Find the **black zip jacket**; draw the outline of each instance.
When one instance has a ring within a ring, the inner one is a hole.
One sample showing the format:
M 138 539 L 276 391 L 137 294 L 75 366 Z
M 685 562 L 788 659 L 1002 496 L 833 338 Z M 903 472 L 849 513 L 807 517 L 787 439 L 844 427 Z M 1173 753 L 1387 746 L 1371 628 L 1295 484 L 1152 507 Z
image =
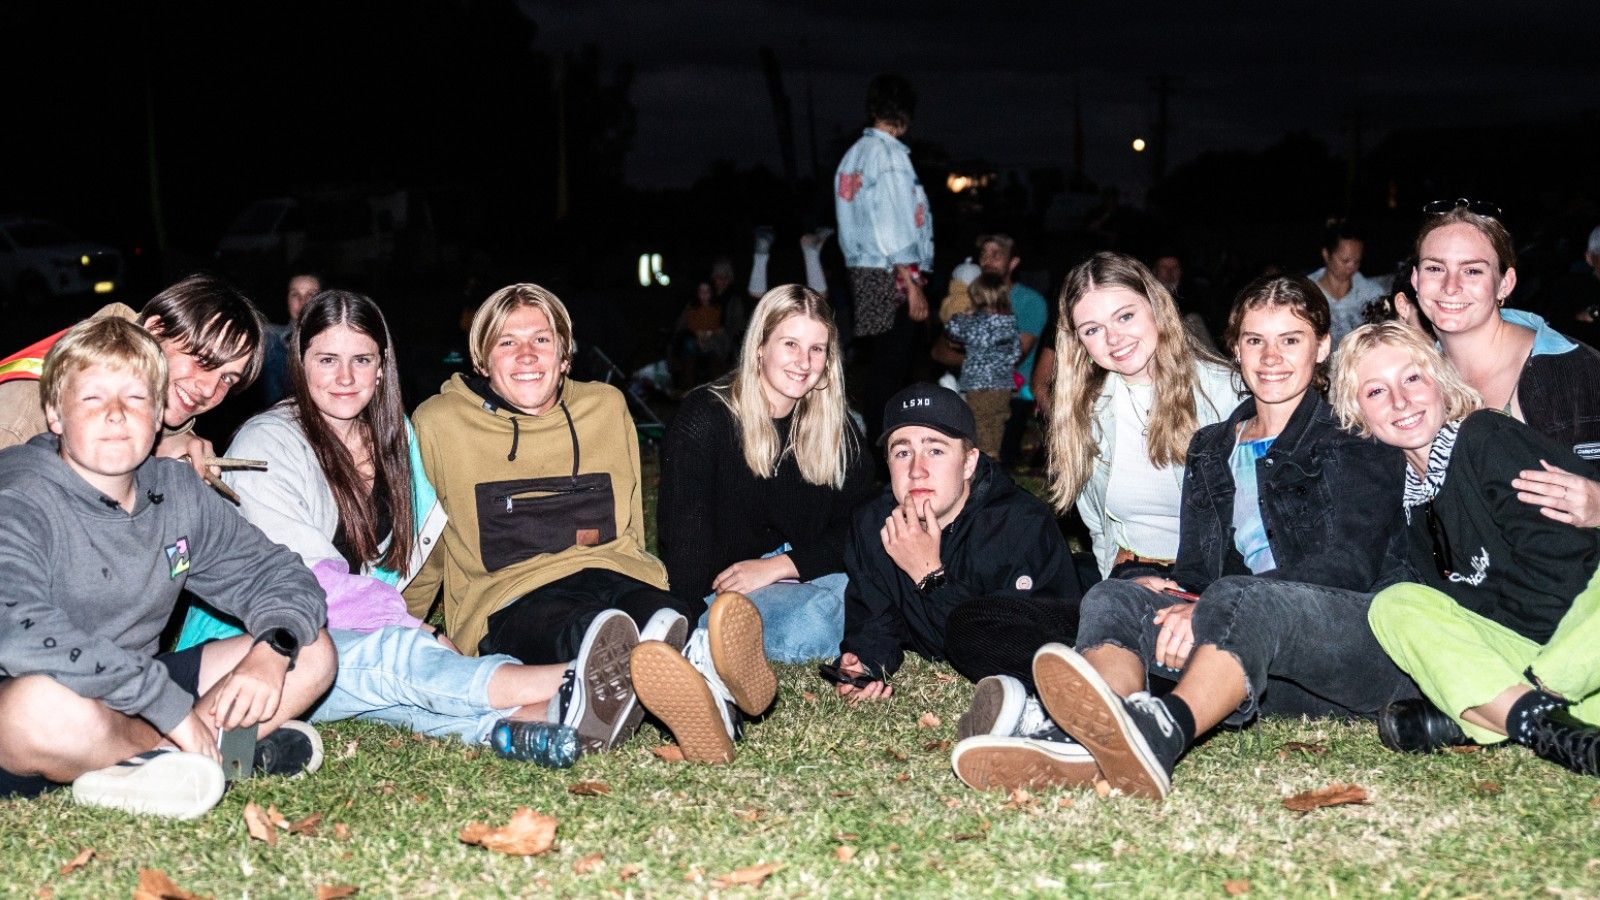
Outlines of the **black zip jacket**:
M 880 532 L 896 501 L 890 489 L 856 511 L 844 561 L 849 578 L 845 602 L 845 625 L 841 651 L 856 654 L 873 672 L 886 677 L 899 669 L 908 648 L 931 660 L 943 660 L 947 619 L 952 609 L 971 599 L 992 596 L 1029 597 L 1077 606 L 1080 599 L 1072 557 L 1051 511 L 1040 501 L 1017 486 L 999 465 L 981 455 L 968 499 L 960 515 L 942 530 L 940 553 L 947 576 L 946 583 L 925 596 L 882 547 Z
M 1524 420 L 1536 431 L 1587 460 L 1600 460 L 1600 352 L 1585 344 L 1574 342 L 1577 346 L 1569 352 L 1531 355 L 1525 364 L 1517 385 L 1517 394 Z
M 1420 582 L 1450 595 L 1461 606 L 1541 644 L 1548 641 L 1580 592 L 1586 588 L 1600 563 L 1600 530 L 1576 528 L 1541 515 L 1539 507 L 1519 501 L 1511 482 L 1523 469 L 1537 469 L 1541 459 L 1584 477 L 1600 479 L 1600 471 L 1559 444 L 1513 418 L 1482 409 L 1468 416 L 1460 427 L 1443 482 L 1430 510 L 1426 504 L 1412 509 L 1408 531 L 1409 560 Z M 1449 557 L 1448 575 L 1441 575 L 1433 556 L 1436 544 Z
M 1259 505 L 1276 568 L 1257 576 L 1367 592 L 1398 578 L 1399 561 L 1388 552 L 1392 537 L 1400 528 L 1405 462 L 1399 449 L 1340 430 L 1331 408 L 1318 392 L 1309 389 L 1266 456 L 1256 462 Z M 1172 578 L 1196 594 L 1224 575 L 1251 574 L 1235 546 L 1233 520 L 1235 485 L 1229 462 L 1239 425 L 1255 415 L 1256 400 L 1247 397 L 1226 421 L 1197 430 L 1188 450 L 1180 516 L 1180 544 Z

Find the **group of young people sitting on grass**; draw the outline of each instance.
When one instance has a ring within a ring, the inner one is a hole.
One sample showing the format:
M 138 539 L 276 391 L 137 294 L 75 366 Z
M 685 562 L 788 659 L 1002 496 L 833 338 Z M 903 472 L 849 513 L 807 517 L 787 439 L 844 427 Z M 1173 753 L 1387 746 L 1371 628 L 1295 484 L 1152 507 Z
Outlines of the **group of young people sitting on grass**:
M 77 801 L 182 818 L 209 811 L 225 790 L 220 733 L 255 728 L 254 769 L 279 776 L 315 771 L 322 759 L 314 723 L 359 717 L 472 743 L 551 722 L 572 727 L 586 753 L 616 748 L 652 714 L 693 762 L 731 762 L 746 718 L 769 710 L 777 685 L 770 663 L 821 660 L 840 697 L 867 702 L 890 698 L 906 650 L 949 663 L 976 685 L 951 764 L 973 788 L 1109 784 L 1128 795 L 1164 798 L 1178 759 L 1207 731 L 1273 714 L 1376 718 L 1385 745 L 1413 752 L 1510 739 L 1577 772 L 1600 775 L 1600 671 L 1586 647 L 1600 624 L 1600 473 L 1584 458 L 1600 452 L 1600 354 L 1501 304 L 1516 282 L 1512 244 L 1495 211 L 1464 201 L 1433 209 L 1418 238 L 1414 297 L 1430 331 L 1400 321 L 1364 326 L 1332 348 L 1326 297 L 1304 277 L 1261 278 L 1239 294 L 1228 323 L 1230 365 L 1192 344 L 1171 296 L 1137 260 L 1103 252 L 1073 269 L 1062 290 L 1052 408 L 1050 496 L 1059 511 L 1076 504 L 1093 538 L 1093 575 L 1080 573 L 1052 512 L 977 449 L 974 416 L 957 393 L 922 383 L 899 392 L 882 412 L 889 486 L 874 488 L 872 452 L 847 410 L 839 335 L 826 300 L 798 284 L 768 290 L 753 312 L 734 373 L 687 395 L 662 444 L 658 559 L 646 549 L 638 440 L 621 392 L 568 377 L 575 337 L 562 301 L 536 284 L 509 285 L 487 298 L 470 325 L 471 374 L 454 376 L 406 420 L 388 326 L 374 301 L 349 291 L 323 290 L 302 308 L 290 336 L 290 396 L 242 425 L 221 463 L 252 462 L 224 476 L 238 508 L 201 480 L 218 461 L 191 423 L 259 369 L 261 317 L 237 291 L 201 275 L 173 285 L 138 314 L 116 306 L 40 345 L 36 376 L 0 382 L 0 422 L 20 442 L 0 462 L 0 795 L 29 795 L 69 783 Z M 182 593 L 192 598 L 175 648 L 157 652 Z

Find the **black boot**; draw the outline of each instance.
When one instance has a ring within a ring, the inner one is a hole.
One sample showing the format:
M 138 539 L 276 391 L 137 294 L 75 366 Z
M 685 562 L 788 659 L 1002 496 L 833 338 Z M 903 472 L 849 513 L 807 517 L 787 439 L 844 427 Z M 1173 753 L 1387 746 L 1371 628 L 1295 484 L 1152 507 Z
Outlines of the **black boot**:
M 1576 773 L 1593 776 L 1600 775 L 1600 729 L 1576 719 L 1563 707 L 1536 717 L 1528 745 L 1537 756 L 1556 763 Z
M 1396 752 L 1431 753 L 1449 746 L 1465 745 L 1472 743 L 1456 722 L 1424 698 L 1393 701 L 1379 713 L 1377 721 L 1380 739 L 1385 747 Z

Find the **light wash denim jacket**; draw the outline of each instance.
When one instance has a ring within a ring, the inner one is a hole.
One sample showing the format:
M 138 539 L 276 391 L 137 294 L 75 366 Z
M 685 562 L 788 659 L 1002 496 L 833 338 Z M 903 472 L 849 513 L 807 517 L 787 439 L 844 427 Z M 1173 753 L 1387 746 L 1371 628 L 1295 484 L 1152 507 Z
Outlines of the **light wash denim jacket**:
M 933 267 L 933 224 L 928 198 L 911 164 L 909 149 L 895 137 L 875 128 L 866 128 L 862 137 L 846 152 L 835 174 L 835 203 L 840 245 L 848 267 L 857 268 L 888 269 L 898 265 L 919 264 L 925 272 Z

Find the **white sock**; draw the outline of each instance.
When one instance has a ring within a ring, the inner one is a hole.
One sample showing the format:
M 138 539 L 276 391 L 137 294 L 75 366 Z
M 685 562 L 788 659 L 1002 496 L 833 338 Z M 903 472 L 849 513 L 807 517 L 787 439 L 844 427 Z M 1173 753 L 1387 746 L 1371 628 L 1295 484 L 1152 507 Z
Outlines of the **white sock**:
M 827 283 L 820 259 L 821 248 L 817 246 L 809 246 L 802 244 L 802 249 L 806 274 L 807 286 L 811 289 L 824 297 L 828 295 Z
M 753 297 L 759 297 L 765 294 L 767 290 L 767 277 L 768 263 L 770 254 L 762 253 L 753 254 L 752 269 L 748 286 L 748 292 Z

